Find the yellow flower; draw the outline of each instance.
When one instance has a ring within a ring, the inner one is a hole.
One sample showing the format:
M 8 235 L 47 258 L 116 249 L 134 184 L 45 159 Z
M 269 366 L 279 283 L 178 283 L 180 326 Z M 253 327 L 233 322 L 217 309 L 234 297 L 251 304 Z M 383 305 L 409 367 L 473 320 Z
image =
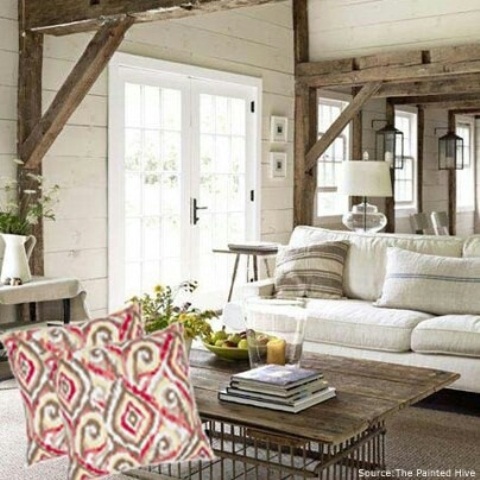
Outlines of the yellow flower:
M 164 289 L 162 285 L 156 285 L 154 288 L 154 292 L 157 293 L 162 293 Z
M 180 323 L 184 323 L 188 318 L 188 315 L 185 313 L 181 313 L 179 316 L 178 320 Z

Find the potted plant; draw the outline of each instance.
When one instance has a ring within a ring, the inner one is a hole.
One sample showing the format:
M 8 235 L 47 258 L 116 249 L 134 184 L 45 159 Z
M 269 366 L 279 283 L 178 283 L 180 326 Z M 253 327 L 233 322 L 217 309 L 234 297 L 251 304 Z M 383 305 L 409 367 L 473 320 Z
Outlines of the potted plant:
M 53 206 L 58 202 L 59 185 L 54 185 L 47 189 L 44 185 L 44 180 L 42 176 L 27 170 L 21 170 L 19 176 L 21 181 L 8 177 L 1 177 L 2 184 L 0 188 L 4 191 L 3 201 L 0 205 L 0 234 L 5 244 L 5 251 L 0 280 L 4 284 L 10 279 L 18 279 L 23 283 L 29 281 L 31 277 L 28 260 L 37 241 L 31 234 L 34 226 L 43 218 L 54 220 Z M 18 165 L 23 165 L 22 160 L 14 160 Z M 26 243 L 30 242 L 26 253 L 25 249 Z
M 198 283 L 193 281 L 185 281 L 173 288 L 169 286 L 158 285 L 154 287 L 153 294 L 146 293 L 139 297 L 134 295 L 130 300 L 137 303 L 141 306 L 142 318 L 144 322 L 146 332 L 151 333 L 155 331 L 163 329 L 175 322 L 181 323 L 184 328 L 184 335 L 187 347 L 187 351 L 189 352 L 192 340 L 197 337 L 204 338 L 209 337 L 212 332 L 209 320 L 218 316 L 213 310 L 201 310 L 192 306 L 186 297 L 188 297 L 198 288 Z

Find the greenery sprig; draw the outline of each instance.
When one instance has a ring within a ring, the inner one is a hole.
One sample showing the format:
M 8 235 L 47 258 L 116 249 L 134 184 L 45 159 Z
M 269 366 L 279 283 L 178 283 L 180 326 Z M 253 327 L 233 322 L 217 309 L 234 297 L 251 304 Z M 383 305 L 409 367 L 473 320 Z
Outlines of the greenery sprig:
M 212 310 L 202 310 L 193 307 L 191 303 L 187 301 L 179 302 L 178 297 L 186 294 L 191 295 L 197 288 L 199 283 L 192 281 L 185 281 L 173 289 L 169 286 L 158 285 L 154 287 L 153 295 L 146 293 L 141 296 L 134 296 L 129 300 L 140 304 L 146 332 L 149 333 L 163 329 L 173 323 L 182 323 L 184 327 L 184 334 L 186 338 L 207 337 L 213 332 L 209 322 L 210 319 L 217 317 L 217 313 Z

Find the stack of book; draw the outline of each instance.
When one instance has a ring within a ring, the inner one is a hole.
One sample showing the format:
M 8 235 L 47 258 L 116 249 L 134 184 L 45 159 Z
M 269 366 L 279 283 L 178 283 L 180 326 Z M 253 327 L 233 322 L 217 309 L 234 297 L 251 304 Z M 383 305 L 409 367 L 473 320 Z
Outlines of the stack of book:
M 275 365 L 266 365 L 241 373 L 232 375 L 229 385 L 218 393 L 218 398 L 222 401 L 255 406 L 270 409 L 296 413 L 317 404 L 325 401 L 335 396 L 335 389 L 329 386 L 321 373 L 315 370 Z

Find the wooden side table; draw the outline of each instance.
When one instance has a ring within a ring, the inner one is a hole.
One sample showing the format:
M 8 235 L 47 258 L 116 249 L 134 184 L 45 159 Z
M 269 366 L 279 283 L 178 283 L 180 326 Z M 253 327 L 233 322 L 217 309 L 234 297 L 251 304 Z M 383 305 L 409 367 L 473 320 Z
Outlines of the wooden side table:
M 267 275 L 270 278 L 270 270 L 268 264 L 267 258 L 277 254 L 279 245 L 273 244 L 266 246 L 247 244 L 243 245 L 237 244 L 235 245 L 230 245 L 226 248 L 216 248 L 212 250 L 215 253 L 232 254 L 236 255 L 234 265 L 230 287 L 228 297 L 228 302 L 230 302 L 232 297 L 235 282 L 238 270 L 241 255 L 247 255 L 247 274 L 248 272 L 249 259 L 252 257 L 253 271 L 253 281 L 259 281 L 258 268 L 258 257 L 263 258 L 266 269 Z

